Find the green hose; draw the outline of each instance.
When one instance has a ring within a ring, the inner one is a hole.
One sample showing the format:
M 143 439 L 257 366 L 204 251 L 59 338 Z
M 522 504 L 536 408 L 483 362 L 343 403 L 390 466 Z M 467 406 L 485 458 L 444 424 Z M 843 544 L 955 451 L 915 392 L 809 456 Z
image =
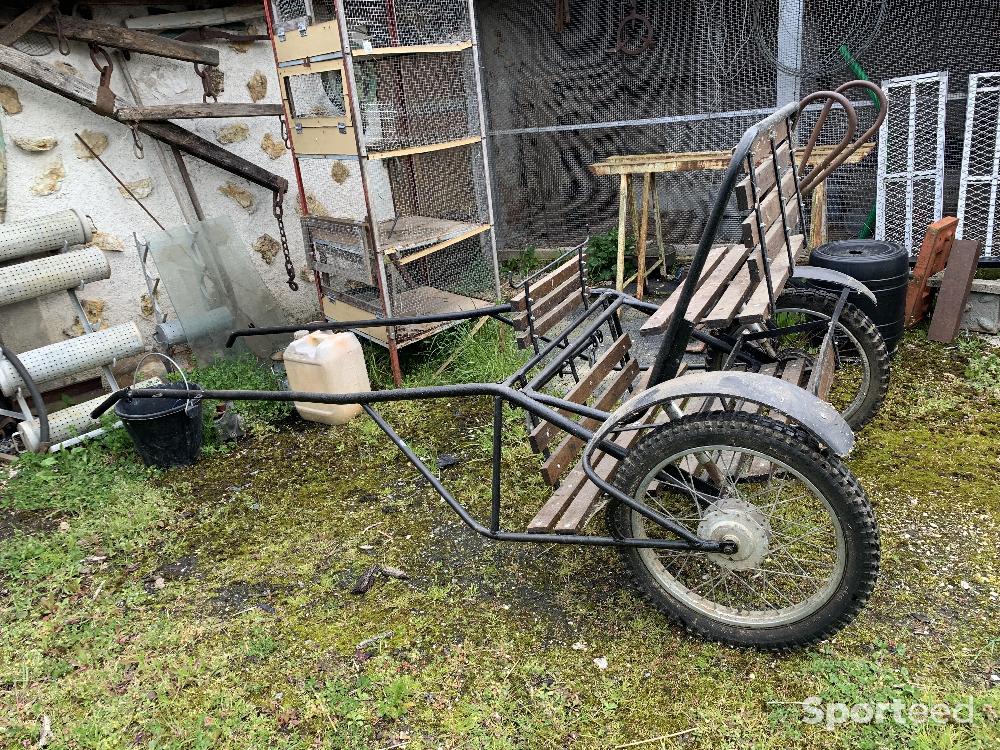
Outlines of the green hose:
M 839 52 L 857 79 L 867 81 L 871 81 L 866 72 L 860 64 L 853 56 L 846 45 L 839 46 Z M 875 203 L 873 203 L 864 222 L 863 223 L 858 235 L 858 239 L 868 239 L 873 237 L 877 213 L 877 208 Z M 876 108 L 876 112 L 880 111 L 881 105 L 879 97 L 872 91 L 868 90 L 868 94 Z

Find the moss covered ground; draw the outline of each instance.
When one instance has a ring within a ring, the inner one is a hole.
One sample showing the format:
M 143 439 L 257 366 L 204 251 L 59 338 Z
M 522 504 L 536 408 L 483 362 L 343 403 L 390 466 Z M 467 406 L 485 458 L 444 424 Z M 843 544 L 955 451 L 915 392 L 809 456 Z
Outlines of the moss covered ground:
M 617 557 L 609 550 L 491 544 L 468 532 L 369 419 L 336 430 L 304 425 L 279 414 L 264 415 L 251 439 L 230 450 L 214 449 L 194 468 L 159 473 L 140 468 L 118 442 L 47 457 L 27 457 L 0 476 L 0 746 L 66 748 L 694 748 L 993 748 L 1000 739 L 1000 356 L 976 340 L 949 347 L 931 344 L 920 331 L 907 334 L 896 363 L 889 399 L 877 420 L 862 433 L 850 461 L 875 503 L 883 539 L 883 572 L 874 598 L 855 624 L 819 647 L 783 656 L 729 648 L 690 637 L 638 600 Z M 424 459 L 455 458 L 440 474 L 446 485 L 482 516 L 489 498 L 490 403 L 457 400 L 389 405 L 383 412 Z M 802 723 L 802 701 L 811 695 L 832 702 L 974 702 L 974 723 L 846 724 L 830 730 Z M 547 495 L 514 413 L 505 425 L 504 484 L 514 523 L 526 519 Z M 406 579 L 379 573 L 363 595 L 351 590 L 374 564 Z

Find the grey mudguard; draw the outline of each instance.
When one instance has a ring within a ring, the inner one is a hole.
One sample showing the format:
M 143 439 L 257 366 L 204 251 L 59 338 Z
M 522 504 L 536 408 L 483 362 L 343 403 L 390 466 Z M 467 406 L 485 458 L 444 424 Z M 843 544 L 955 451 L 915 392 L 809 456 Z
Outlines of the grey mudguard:
M 614 427 L 643 413 L 652 406 L 685 397 L 716 396 L 744 399 L 784 414 L 807 430 L 839 456 L 846 456 L 854 446 L 854 434 L 850 426 L 832 406 L 807 391 L 777 378 L 757 373 L 729 371 L 713 371 L 682 376 L 650 388 L 634 396 L 613 412 L 591 439 L 585 454 L 589 456 Z
M 873 292 L 862 282 L 844 273 L 831 269 L 812 266 L 803 266 L 799 265 L 793 271 L 792 278 L 813 281 L 819 281 L 848 287 L 865 296 L 877 305 L 878 301 Z

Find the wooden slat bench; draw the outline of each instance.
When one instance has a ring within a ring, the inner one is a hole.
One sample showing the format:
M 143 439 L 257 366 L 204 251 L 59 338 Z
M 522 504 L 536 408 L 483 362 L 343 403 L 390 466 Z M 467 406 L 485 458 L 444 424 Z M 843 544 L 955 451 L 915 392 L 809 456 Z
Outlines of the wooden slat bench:
M 739 182 L 734 190 L 739 208 L 749 212 L 741 225 L 741 243 L 713 248 L 709 254 L 684 318 L 693 324 L 705 328 L 722 328 L 734 322 L 746 324 L 764 321 L 769 315 L 772 298 L 780 294 L 791 275 L 795 264 L 806 249 L 795 171 L 792 167 L 787 129 L 780 125 L 774 134 L 777 145 L 772 156 L 770 140 L 761 140 L 754 144 L 754 183 L 748 175 Z M 682 284 L 648 320 L 641 330 L 643 336 L 659 335 L 665 331 L 682 298 Z M 769 294 L 765 275 L 770 277 L 772 290 Z M 768 263 L 764 264 L 765 250 Z

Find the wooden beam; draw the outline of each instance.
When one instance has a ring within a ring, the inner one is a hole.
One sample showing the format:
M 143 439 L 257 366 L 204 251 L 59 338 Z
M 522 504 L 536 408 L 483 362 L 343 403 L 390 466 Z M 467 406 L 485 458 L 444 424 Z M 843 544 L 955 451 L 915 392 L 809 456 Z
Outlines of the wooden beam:
M 117 110 L 116 117 L 128 121 L 158 121 L 182 119 L 279 116 L 283 116 L 283 106 L 278 104 L 228 103 L 195 103 L 193 104 L 172 104 L 122 108 Z
M 208 47 L 175 40 L 147 33 L 64 15 L 59 18 L 63 36 L 67 39 L 97 44 L 108 47 L 173 59 L 214 66 L 219 66 L 219 50 Z M 32 30 L 51 36 L 57 36 L 56 25 L 51 19 L 40 20 Z
M 221 8 L 149 15 L 124 19 L 125 26 L 130 29 L 160 32 L 165 30 L 200 28 L 263 18 L 263 6 L 258 4 L 254 6 L 247 6 L 236 8 Z
M 288 184 L 287 180 L 177 125 L 167 122 L 144 122 L 137 125 L 140 131 L 179 150 L 270 190 L 282 192 L 287 191 Z M 95 85 L 73 75 L 61 72 L 32 57 L 13 48 L 0 46 L 0 69 L 95 111 L 97 89 Z M 132 106 L 120 97 L 116 97 L 114 115 L 102 115 L 118 121 L 117 110 Z
M 0 31 L 0 44 L 10 46 L 35 27 L 38 22 L 48 15 L 55 4 L 54 0 L 36 3 L 15 18 Z

